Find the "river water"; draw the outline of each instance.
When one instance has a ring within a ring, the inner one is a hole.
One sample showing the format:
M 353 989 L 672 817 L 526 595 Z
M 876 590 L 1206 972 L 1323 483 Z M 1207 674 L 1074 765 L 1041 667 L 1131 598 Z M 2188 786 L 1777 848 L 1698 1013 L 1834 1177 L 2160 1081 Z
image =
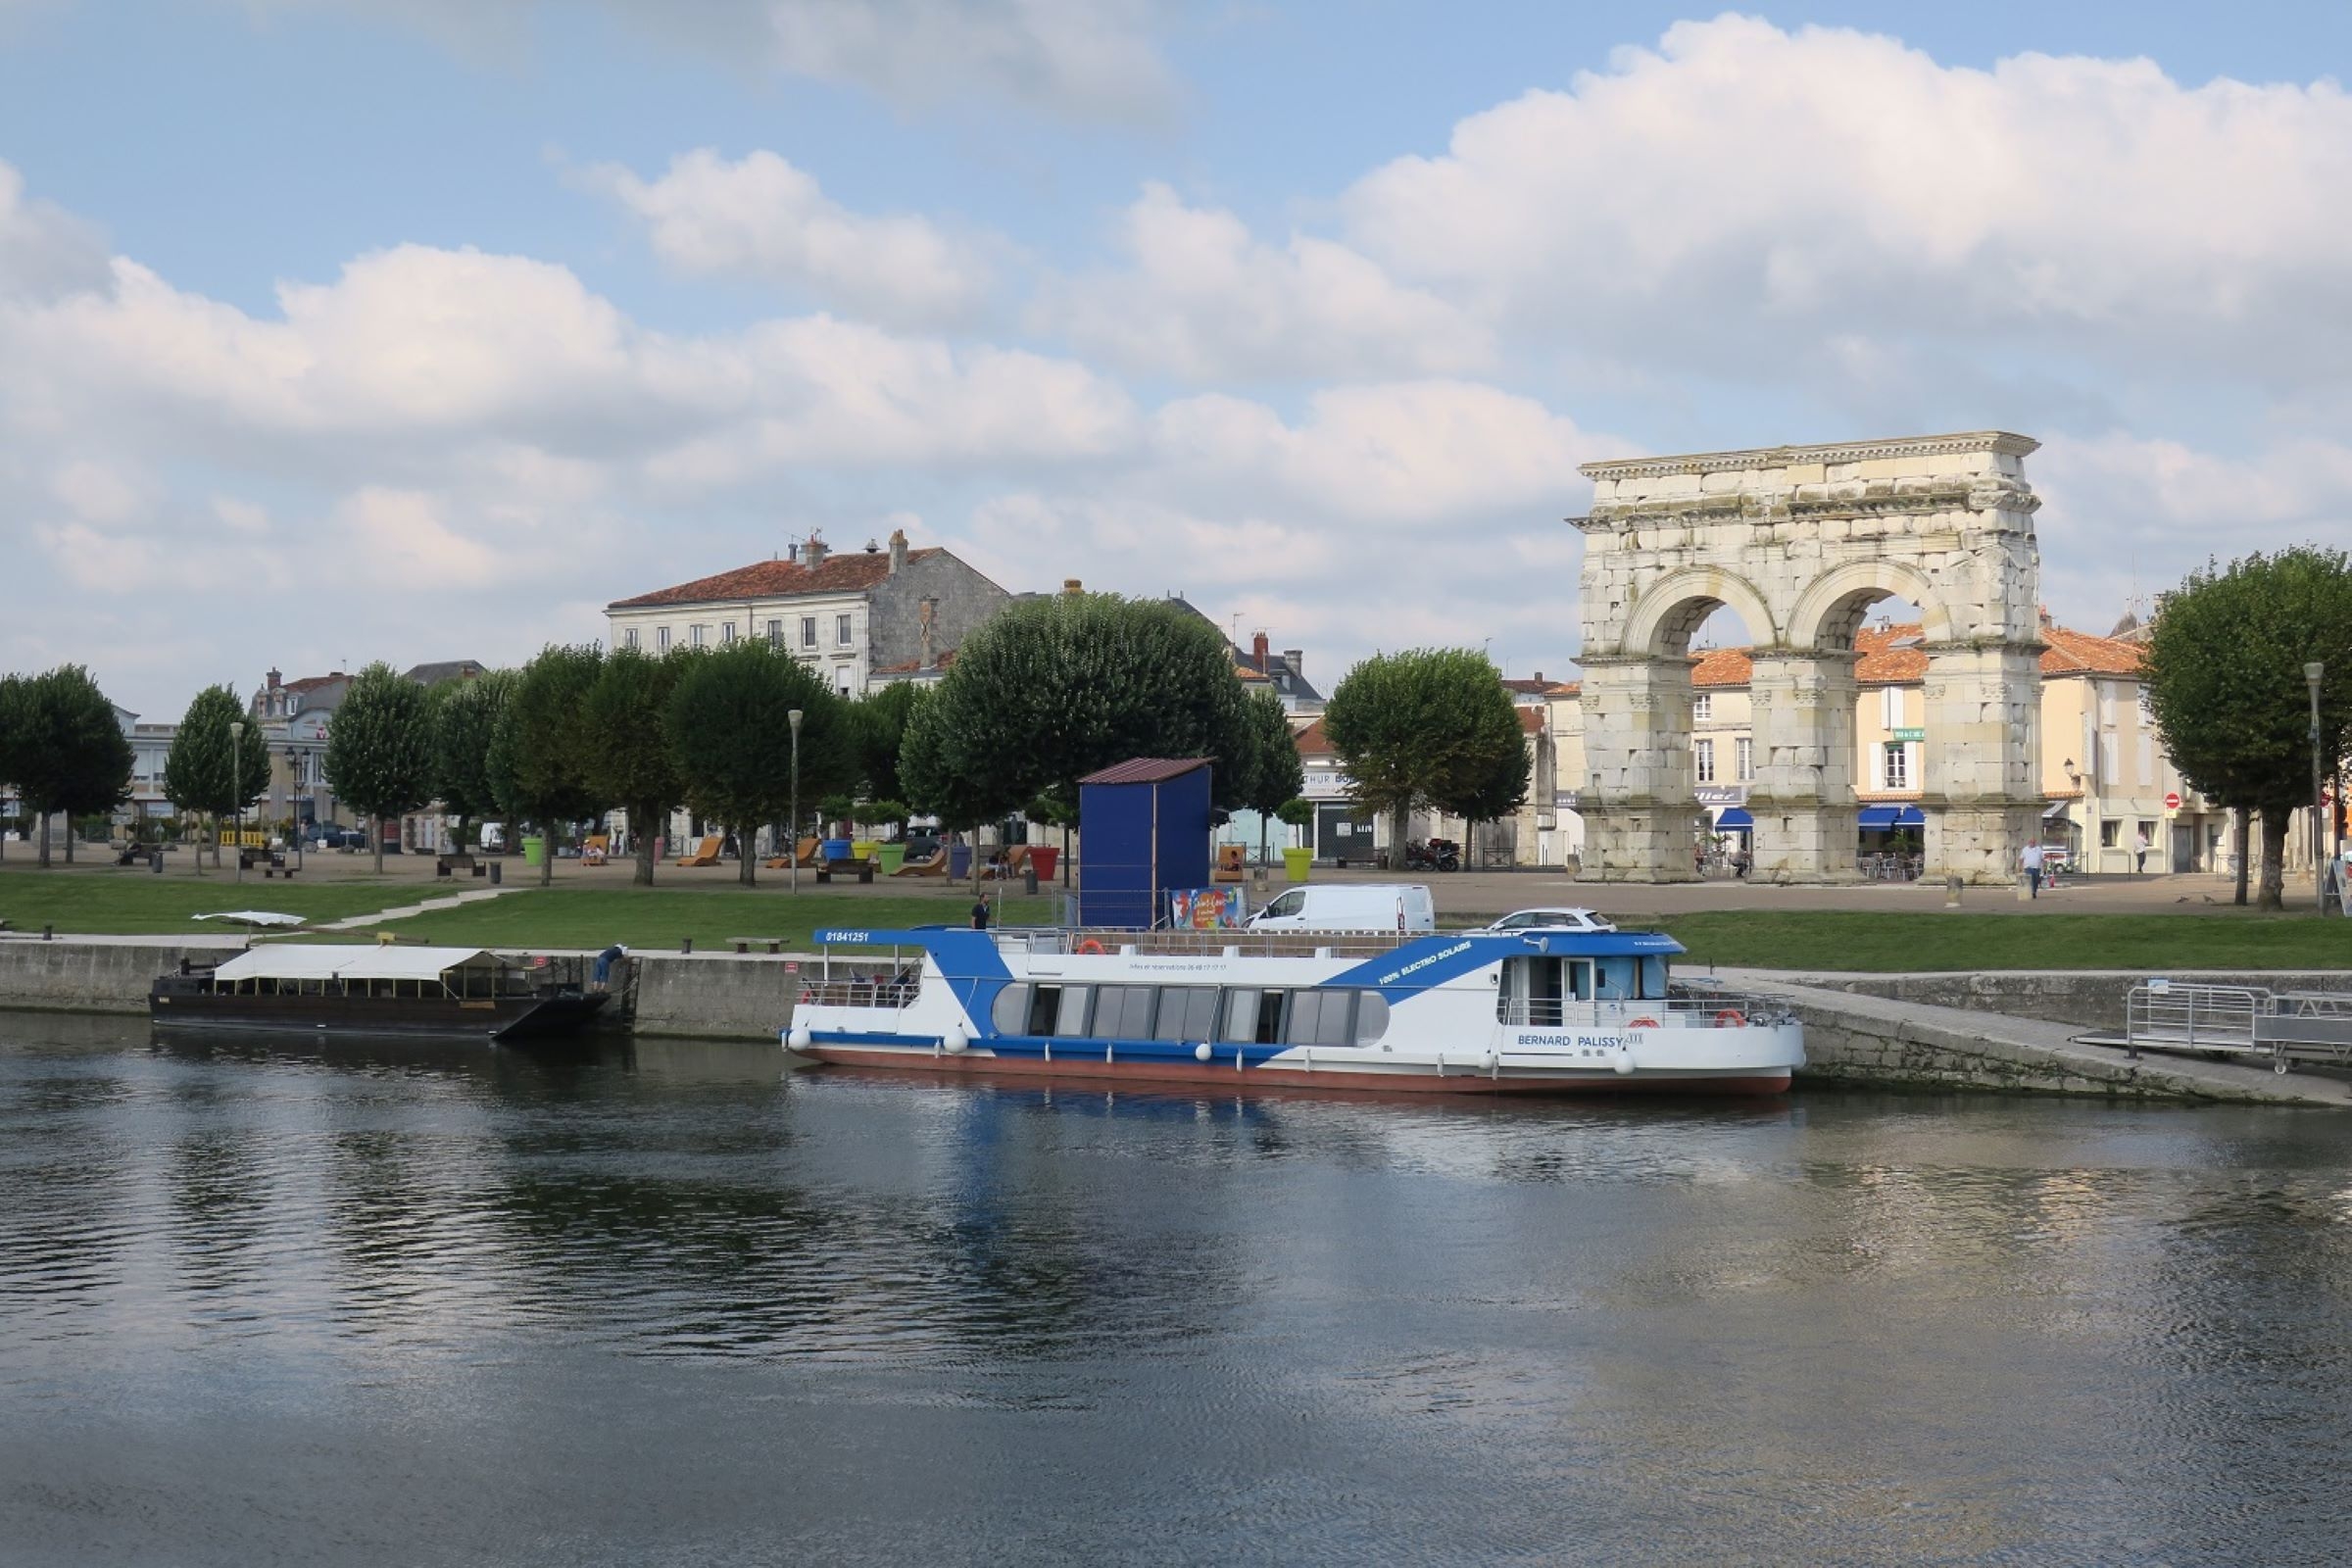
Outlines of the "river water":
M 2352 1126 L 2322 1111 L 2127 1108 L 2020 1099 L 1811 1095 L 1747 1105 L 1464 1104 L 995 1089 L 786 1068 L 770 1048 L 647 1043 L 563 1058 L 478 1049 L 164 1042 L 127 1021 L 0 1014 L 0 1563 L 2319 1563 L 2344 1560 L 2352 1487 Z

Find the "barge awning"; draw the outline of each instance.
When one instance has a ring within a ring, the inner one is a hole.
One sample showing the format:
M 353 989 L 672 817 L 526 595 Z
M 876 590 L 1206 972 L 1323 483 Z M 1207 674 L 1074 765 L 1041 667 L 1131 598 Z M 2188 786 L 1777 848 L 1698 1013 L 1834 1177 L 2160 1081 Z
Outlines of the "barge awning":
M 495 972 L 507 966 L 491 953 L 477 948 L 325 945 L 274 945 L 247 951 L 216 967 L 215 980 L 231 983 L 252 979 L 280 981 L 348 980 L 438 981 L 453 970 L 473 969 Z

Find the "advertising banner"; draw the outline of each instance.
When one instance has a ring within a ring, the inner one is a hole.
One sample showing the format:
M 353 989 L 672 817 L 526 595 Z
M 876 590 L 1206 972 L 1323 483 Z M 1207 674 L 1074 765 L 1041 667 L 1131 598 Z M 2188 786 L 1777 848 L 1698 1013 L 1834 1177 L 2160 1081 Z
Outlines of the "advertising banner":
M 1210 887 L 1191 890 L 1170 890 L 1171 925 L 1178 929 L 1212 930 L 1239 930 L 1248 912 L 1245 891 L 1238 887 Z

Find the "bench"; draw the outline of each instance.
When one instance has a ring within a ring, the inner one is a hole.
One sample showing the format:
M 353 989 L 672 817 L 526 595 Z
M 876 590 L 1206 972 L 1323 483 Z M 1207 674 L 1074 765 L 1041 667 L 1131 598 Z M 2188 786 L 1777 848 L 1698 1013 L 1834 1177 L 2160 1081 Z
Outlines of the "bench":
M 766 954 L 775 955 L 782 953 L 785 939 L 780 937 L 755 937 L 737 936 L 729 939 L 736 955 L 749 955 L 755 946 L 763 946 Z
M 855 877 L 860 884 L 871 884 L 877 864 L 874 860 L 836 859 L 818 862 L 815 873 L 818 883 L 828 883 L 837 875 Z
M 295 877 L 297 868 L 290 866 L 274 865 L 263 867 L 265 879 L 280 877 L 290 881 Z
M 483 875 L 483 869 L 470 854 L 460 853 L 438 857 L 436 863 L 436 878 L 450 878 L 457 870 L 466 870 L 474 875 Z

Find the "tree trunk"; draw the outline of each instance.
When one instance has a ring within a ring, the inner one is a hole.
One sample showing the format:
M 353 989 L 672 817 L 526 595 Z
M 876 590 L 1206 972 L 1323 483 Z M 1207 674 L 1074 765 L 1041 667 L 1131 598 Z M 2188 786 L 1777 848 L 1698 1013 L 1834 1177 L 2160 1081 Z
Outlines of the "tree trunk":
M 2262 864 L 2257 907 L 2283 911 L 2283 862 L 2289 808 L 2266 805 L 2262 810 Z
M 544 888 L 552 886 L 552 878 L 556 845 L 554 832 L 551 824 L 542 821 L 538 825 L 538 834 L 542 842 L 542 856 L 539 871 L 539 885 Z
M 739 883 L 747 888 L 756 886 L 757 856 L 752 835 L 755 830 L 738 825 L 734 830 L 739 859 Z M 797 843 L 793 848 L 797 854 Z
M 1405 857 L 1411 801 L 1407 798 L 1398 800 L 1392 805 L 1390 842 L 1386 852 L 1385 866 L 1392 872 L 1401 872 L 1405 865 Z
M 50 813 L 44 808 L 39 814 L 38 865 L 45 870 L 51 868 L 50 823 Z
M 1260 811 L 1261 834 L 1259 866 L 1263 867 L 1267 862 L 1269 836 L 1268 813 Z
M 1069 824 L 1065 823 L 1062 828 L 1063 840 L 1060 869 L 1062 874 L 1062 884 L 1066 890 L 1070 885 L 1072 876 L 1070 845 L 1071 841 L 1071 829 Z
M 70 865 L 74 862 L 75 833 L 74 826 L 69 812 L 65 848 L 66 862 Z
M 632 883 L 637 886 L 652 886 L 654 882 L 655 849 L 658 842 L 658 834 L 633 831 L 641 818 L 640 812 L 631 811 L 629 816 L 634 838 L 634 864 Z M 650 821 L 655 819 L 657 813 L 645 812 L 642 819 Z
M 372 849 L 374 874 L 381 876 L 383 869 L 383 816 L 379 813 L 370 813 L 368 819 L 369 824 L 369 836 Z
M 2242 906 L 2248 903 L 2249 869 L 2249 808 L 2242 806 L 2233 808 L 2235 835 L 2233 893 L 2232 904 Z

